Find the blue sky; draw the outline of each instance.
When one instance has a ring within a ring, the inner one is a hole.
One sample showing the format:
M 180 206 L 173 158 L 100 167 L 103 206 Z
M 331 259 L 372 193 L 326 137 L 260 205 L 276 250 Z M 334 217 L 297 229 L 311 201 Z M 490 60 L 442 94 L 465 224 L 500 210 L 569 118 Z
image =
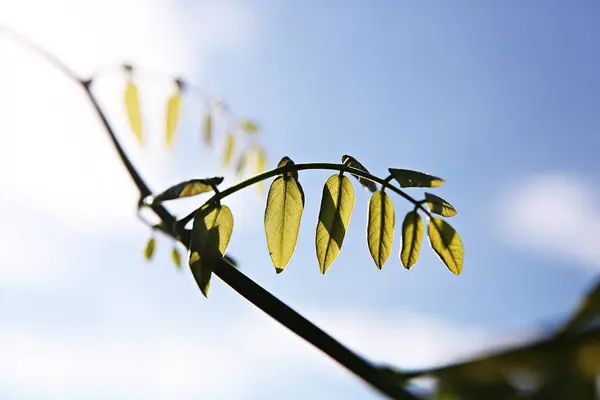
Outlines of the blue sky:
M 418 265 L 406 272 L 398 261 L 399 235 L 395 240 L 393 253 L 381 272 L 374 267 L 365 240 L 366 211 L 369 194 L 356 185 L 356 205 L 341 254 L 325 276 L 319 275 L 313 241 L 322 186 L 330 173 L 309 171 L 299 174 L 307 199 L 297 252 L 284 274 L 276 275 L 268 257 L 262 224 L 264 199 L 253 190 L 230 197 L 236 225 L 229 251 L 240 261 L 246 274 L 348 345 L 375 360 L 409 368 L 446 362 L 494 345 L 521 341 L 560 321 L 573 308 L 600 268 L 600 252 L 593 239 L 600 234 L 596 150 L 599 144 L 600 60 L 594 41 L 599 35 L 600 4 L 590 1 L 418 2 L 414 1 L 244 2 L 81 2 L 0 2 L 0 21 L 21 30 L 54 51 L 82 74 L 125 60 L 168 74 L 180 74 L 227 101 L 238 115 L 258 119 L 272 168 L 284 154 L 299 162 L 338 162 L 342 154 L 352 154 L 373 172 L 385 176 L 388 167 L 411 168 L 442 176 L 448 182 L 436 192 L 454 204 L 460 213 L 452 221 L 465 243 L 464 273 L 455 278 L 425 245 Z M 0 248 L 5 255 L 0 268 L 0 396 L 6 398 L 121 398 L 262 398 L 379 398 L 376 394 L 252 307 L 215 279 L 209 300 L 202 299 L 189 272 L 177 273 L 169 262 L 170 241 L 159 236 L 156 259 L 148 266 L 141 253 L 148 233 L 134 217 L 135 192 L 80 92 L 42 63 L 0 38 L 0 88 L 0 156 L 2 163 L 0 207 Z M 219 168 L 220 156 L 199 146 L 200 104 L 188 99 L 173 153 L 160 147 L 168 81 L 139 81 L 151 145 L 144 150 L 136 147 L 124 118 L 121 100 L 122 81 L 113 73 L 98 80 L 97 93 L 127 147 L 156 191 L 186 178 L 225 174 L 225 186 L 234 183 L 232 174 Z M 410 205 L 395 198 L 397 226 Z M 39 17 L 28 14 L 32 6 L 40 9 Z

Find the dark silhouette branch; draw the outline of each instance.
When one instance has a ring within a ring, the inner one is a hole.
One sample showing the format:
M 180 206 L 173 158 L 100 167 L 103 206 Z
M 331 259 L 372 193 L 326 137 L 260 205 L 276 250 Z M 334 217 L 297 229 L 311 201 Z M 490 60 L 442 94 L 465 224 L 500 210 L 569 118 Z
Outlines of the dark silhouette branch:
M 319 349 L 381 393 L 391 398 L 402 400 L 417 399 L 393 379 L 379 368 L 350 350 L 320 329 L 232 266 L 225 258 L 217 262 L 213 269 L 214 274 L 254 305 L 300 337 Z M 137 188 L 140 194 L 140 205 L 142 199 L 152 194 L 150 189 L 126 154 L 117 137 L 91 90 L 93 79 L 82 79 L 62 62 L 29 40 L 7 28 L 0 27 L 0 34 L 4 33 L 19 43 L 44 59 L 67 76 L 70 80 L 79 85 L 84 91 L 111 140 L 122 162 Z M 148 205 L 161 220 L 163 232 L 171 236 L 188 248 L 190 240 L 190 230 L 177 228 L 175 217 L 164 207 L 160 203 Z

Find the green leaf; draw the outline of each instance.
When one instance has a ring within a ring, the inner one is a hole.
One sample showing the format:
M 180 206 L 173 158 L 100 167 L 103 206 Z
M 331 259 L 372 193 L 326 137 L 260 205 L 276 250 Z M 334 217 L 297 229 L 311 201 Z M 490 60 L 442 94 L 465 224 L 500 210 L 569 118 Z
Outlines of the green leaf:
M 347 155 L 342 155 L 342 164 L 346 165 L 350 167 L 358 169 L 364 172 L 369 173 L 369 171 L 359 162 L 351 156 Z M 369 191 L 374 192 L 377 190 L 377 186 L 375 182 L 366 179 L 354 174 L 351 175 L 356 178 L 362 186 L 366 187 Z
M 277 168 L 283 167 L 287 165 L 294 165 L 294 162 L 289 157 L 285 156 L 280 161 L 277 166 Z M 290 176 L 297 180 L 298 180 L 298 171 L 292 171 L 289 173 L 285 173 L 279 175 L 285 177 Z
M 414 210 L 406 214 L 402 226 L 402 238 L 400 258 L 403 265 L 406 269 L 409 269 L 417 263 L 420 252 L 421 243 L 423 238 L 425 229 L 423 221 L 418 212 Z
M 181 198 L 193 196 L 213 190 L 213 186 L 217 186 L 223 182 L 224 178 L 222 177 L 211 177 L 213 178 L 199 179 L 195 179 L 183 182 L 171 187 L 154 197 L 153 202 L 161 202 Z
M 210 112 L 205 115 L 204 120 L 204 133 L 203 137 L 204 143 L 207 147 L 212 145 L 212 117 Z
M 247 151 L 246 151 L 241 154 L 236 167 L 236 177 L 240 179 L 243 175 L 244 170 L 246 166 L 248 156 Z
M 394 206 L 389 196 L 383 191 L 376 191 L 371 197 L 369 201 L 367 233 L 367 242 L 372 257 L 378 269 L 382 269 L 392 250 L 395 226 L 395 213 Z
M 257 148 L 256 159 L 256 173 L 259 174 L 266 171 L 267 163 L 267 158 L 266 153 L 263 147 L 262 146 Z M 258 189 L 261 193 L 264 192 L 264 181 L 262 181 L 257 184 Z
M 426 174 L 421 172 L 403 169 L 397 169 L 389 168 L 389 171 L 393 178 L 399 183 L 402 188 L 411 187 L 439 187 L 446 182 L 441 178 Z
M 181 93 L 179 85 L 178 85 L 176 90 L 170 97 L 167 102 L 166 121 L 166 144 L 168 148 L 172 147 L 172 145 L 180 114 L 181 106 Z
M 144 254 L 145 257 L 147 261 L 151 260 L 155 251 L 155 249 L 156 241 L 154 237 L 150 237 L 147 242 L 145 247 Z
M 320 267 L 320 271 L 323 275 L 338 256 L 342 246 L 345 235 L 354 207 L 354 190 L 351 182 L 347 177 L 339 174 L 335 174 L 326 181 L 323 191 L 318 222 L 316 232 L 316 251 L 317 257 Z
M 229 208 L 224 205 L 215 206 L 209 204 L 201 207 L 196 213 L 194 220 L 190 245 L 190 257 L 189 262 L 192 273 L 204 296 L 207 298 L 210 286 L 210 280 L 214 263 L 223 258 L 229 243 L 233 229 L 233 217 Z
M 129 80 L 127 83 L 124 94 L 125 105 L 126 111 L 131 128 L 134 133 L 140 144 L 143 144 L 142 119 L 140 110 L 138 90 L 137 87 L 133 81 Z
M 174 246 L 171 253 L 171 257 L 173 262 L 177 268 L 177 269 L 181 269 L 182 265 L 181 264 L 181 256 L 179 250 L 175 247 Z
M 229 166 L 235 149 L 235 139 L 233 135 L 234 134 L 228 134 L 226 138 L 226 141 L 223 156 L 222 162 L 225 167 Z
M 456 209 L 448 202 L 442 198 L 430 193 L 425 192 L 425 199 L 428 206 L 431 212 L 445 217 L 451 217 L 457 215 Z
M 246 120 L 239 122 L 239 125 L 245 132 L 253 134 L 258 132 L 258 125 L 254 122 Z
M 264 222 L 267 244 L 270 256 L 277 273 L 281 273 L 287 265 L 291 259 L 295 250 L 304 206 L 304 194 L 301 186 L 297 180 L 293 177 L 277 177 L 273 182 L 269 190 L 265 211 Z
M 461 275 L 464 254 L 462 241 L 460 237 L 453 227 L 441 218 L 433 218 L 429 221 L 428 230 L 429 240 L 432 248 L 451 272 L 457 275 Z

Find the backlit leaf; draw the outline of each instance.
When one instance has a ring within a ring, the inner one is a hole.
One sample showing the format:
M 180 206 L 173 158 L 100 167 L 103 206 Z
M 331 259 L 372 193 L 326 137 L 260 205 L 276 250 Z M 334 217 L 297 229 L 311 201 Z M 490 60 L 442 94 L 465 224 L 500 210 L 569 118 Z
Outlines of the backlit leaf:
M 227 135 L 225 145 L 222 162 L 225 167 L 229 166 L 231 162 L 232 158 L 235 148 L 235 140 L 234 136 L 231 133 Z
M 204 143 L 207 147 L 212 145 L 212 117 L 210 112 L 205 115 L 204 120 L 204 130 L 203 139 Z
M 423 220 L 416 210 L 407 213 L 402 224 L 402 237 L 400 259 L 403 265 L 407 269 L 409 269 L 417 263 L 419 257 L 421 245 L 423 239 L 425 228 Z
M 353 157 L 348 155 L 342 155 L 342 164 L 346 165 L 350 167 L 358 169 L 367 173 L 370 173 L 364 166 Z M 352 174 L 359 182 L 362 185 L 368 189 L 369 191 L 374 192 L 377 190 L 377 186 L 374 182 L 354 174 Z
M 395 212 L 393 204 L 389 196 L 384 191 L 377 191 L 370 197 L 368 212 L 367 239 L 368 246 L 372 257 L 377 267 L 381 269 L 388 258 L 392 250 L 395 226 Z
M 393 178 L 399 183 L 402 188 L 411 187 L 439 187 L 446 182 L 441 178 L 426 174 L 421 172 L 403 169 L 397 169 L 389 168 L 389 171 Z
M 126 111 L 131 128 L 134 133 L 140 144 L 143 144 L 142 119 L 140 110 L 138 90 L 136 86 L 133 81 L 129 80 L 126 85 L 124 95 L 125 105 Z
M 429 222 L 428 229 L 428 233 L 430 244 L 433 249 L 450 271 L 457 275 L 462 272 L 463 256 L 463 245 L 460 237 L 453 227 L 441 218 L 432 218 Z
M 150 237 L 147 242 L 144 251 L 144 255 L 147 261 L 151 260 L 155 251 L 155 248 L 156 242 L 154 237 Z
M 171 257 L 173 262 L 177 268 L 177 269 L 181 269 L 182 265 L 181 264 L 181 256 L 179 250 L 175 247 L 174 246 L 171 253 Z
M 335 174 L 329 178 L 324 186 L 320 209 L 319 218 L 316 231 L 316 251 L 317 257 L 320 267 L 320 271 L 323 275 L 339 255 L 354 207 L 354 190 L 351 182 L 346 176 Z
M 257 133 L 258 131 L 258 125 L 252 121 L 244 120 L 239 123 L 239 125 L 245 132 L 250 133 Z
M 304 206 L 304 196 L 302 188 L 298 181 L 293 176 L 280 176 L 273 181 L 268 194 L 265 212 L 264 223 L 268 249 L 272 261 L 276 269 L 276 273 L 281 273 L 287 265 L 291 259 L 295 250 Z
M 267 165 L 267 158 L 266 153 L 263 147 L 259 147 L 257 148 L 256 157 L 256 173 L 259 174 L 266 171 Z M 257 184 L 258 189 L 261 193 L 264 192 L 264 181 L 262 181 Z
M 212 177 L 214 178 L 200 179 L 195 179 L 183 182 L 171 187 L 163 192 L 154 197 L 153 202 L 161 202 L 179 198 L 188 197 L 211 191 L 213 186 L 217 186 L 223 182 L 224 178 L 222 177 Z
M 425 200 L 429 207 L 431 212 L 440 215 L 447 217 L 451 217 L 457 215 L 456 209 L 448 202 L 440 197 L 430 193 L 425 192 Z
M 280 161 L 277 166 L 278 169 L 287 165 L 294 165 L 294 162 L 289 157 L 285 156 Z M 283 176 L 290 176 L 297 180 L 298 180 L 298 171 L 292 171 L 289 173 L 285 173 L 279 175 Z
M 167 147 L 171 147 L 173 142 L 176 130 L 180 115 L 181 105 L 181 91 L 179 85 L 177 85 L 177 89 L 169 98 L 167 102 L 166 117 L 166 143 Z
M 248 158 L 248 151 L 244 151 L 240 156 L 236 168 L 236 176 L 240 179 L 243 175 L 244 170 L 246 166 Z
M 215 262 L 223 258 L 229 243 L 233 229 L 233 217 L 229 208 L 225 205 L 213 206 L 215 205 L 205 205 L 196 212 L 194 220 L 190 245 L 190 258 L 189 262 L 192 273 L 204 296 L 208 296 L 212 271 Z

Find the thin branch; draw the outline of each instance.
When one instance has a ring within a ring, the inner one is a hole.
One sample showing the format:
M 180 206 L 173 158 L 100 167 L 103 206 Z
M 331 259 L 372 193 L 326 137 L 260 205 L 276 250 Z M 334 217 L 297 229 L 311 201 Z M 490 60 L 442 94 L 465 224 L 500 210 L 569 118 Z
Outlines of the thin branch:
M 223 259 L 216 264 L 213 272 L 228 285 L 257 307 L 305 340 L 324 352 L 340 364 L 382 393 L 394 399 L 404 400 L 417 399 L 378 368 L 347 348 L 279 300 Z M 0 33 L 5 33 L 22 45 L 43 58 L 66 75 L 74 82 L 81 86 L 110 138 L 121 160 L 140 193 L 140 198 L 144 198 L 150 195 L 151 191 L 123 149 L 104 113 L 100 107 L 91 90 L 92 79 L 81 79 L 62 62 L 22 36 L 4 28 L 0 27 Z M 167 209 L 159 203 L 149 206 L 163 222 L 164 232 L 181 242 L 188 248 L 190 239 L 190 231 L 177 229 L 174 218 Z

